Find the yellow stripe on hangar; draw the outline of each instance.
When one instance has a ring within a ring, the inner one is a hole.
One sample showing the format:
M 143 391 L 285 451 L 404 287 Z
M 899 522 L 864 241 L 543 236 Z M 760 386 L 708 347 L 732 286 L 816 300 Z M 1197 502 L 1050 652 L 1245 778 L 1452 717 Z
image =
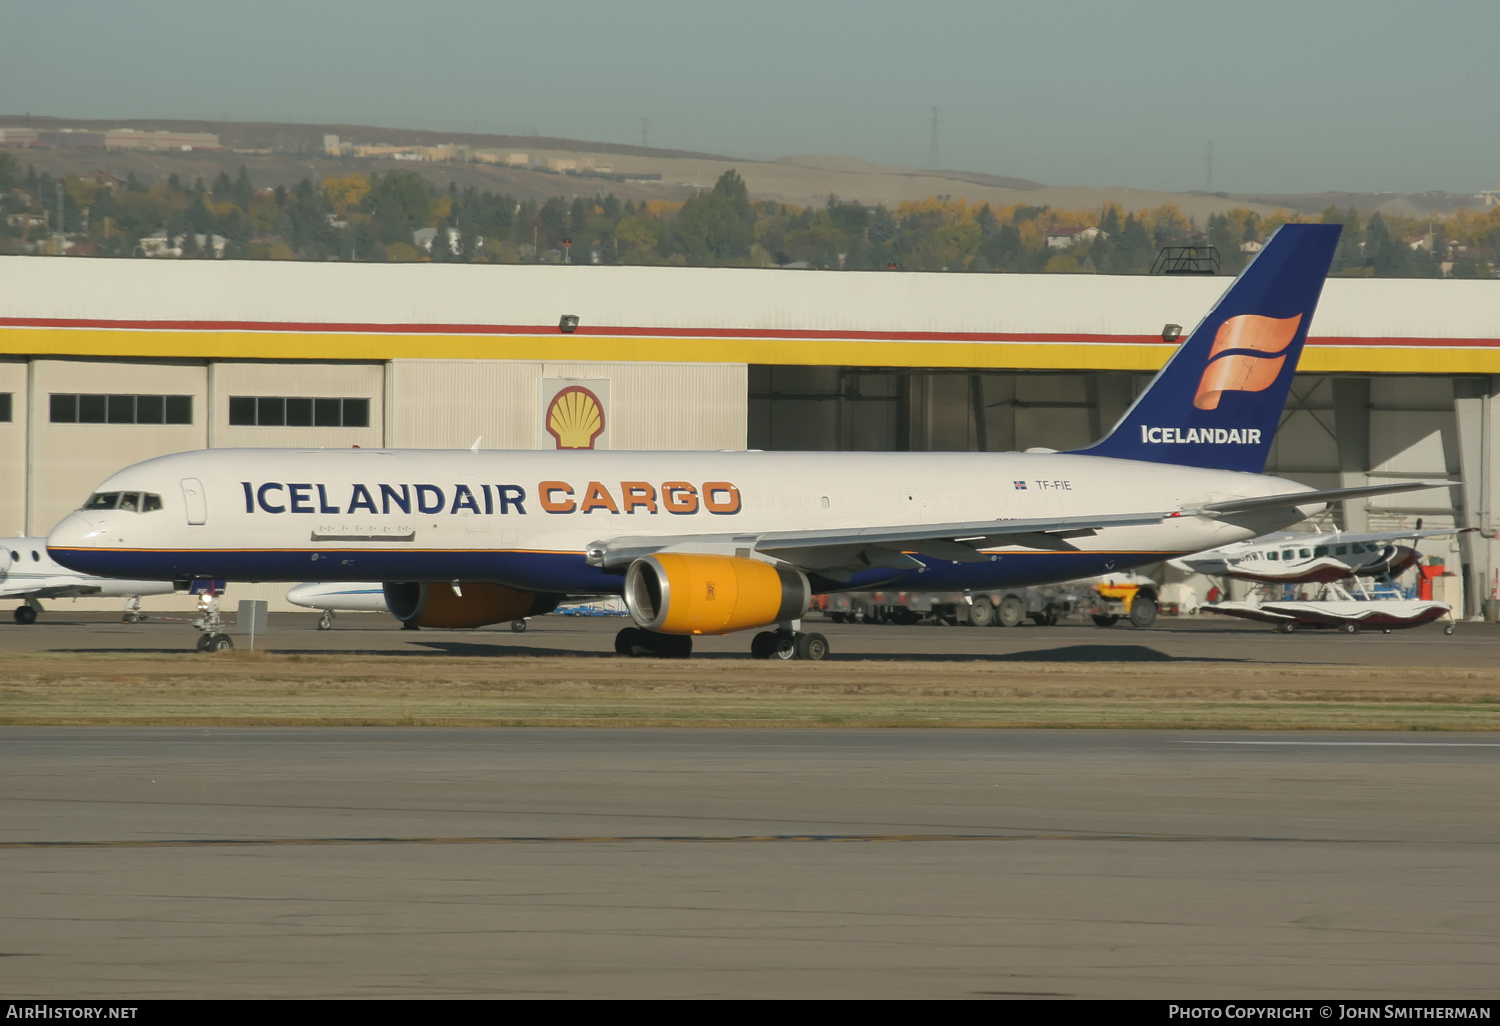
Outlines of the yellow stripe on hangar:
M 0 355 L 47 357 L 381 361 L 396 359 L 477 359 L 585 362 L 729 363 L 1016 370 L 1087 370 L 1155 372 L 1175 348 L 1164 344 L 1111 343 L 900 341 L 845 339 L 601 336 L 579 335 L 464 335 L 441 333 L 280 332 L 34 327 L 0 327 Z M 1444 345 L 1439 339 L 1430 346 L 1307 346 L 1299 369 L 1307 373 L 1500 374 L 1500 344 Z

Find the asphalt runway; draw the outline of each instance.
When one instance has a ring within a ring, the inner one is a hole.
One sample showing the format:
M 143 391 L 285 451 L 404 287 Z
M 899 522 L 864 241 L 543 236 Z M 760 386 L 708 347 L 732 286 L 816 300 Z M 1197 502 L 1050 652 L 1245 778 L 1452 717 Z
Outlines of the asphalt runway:
M 1071 622 L 1044 628 L 1027 623 L 1015 628 L 869 625 L 840 625 L 815 617 L 804 620 L 804 629 L 827 635 L 832 659 L 970 660 L 980 658 L 1027 661 L 1136 662 L 1195 660 L 1336 665 L 1490 667 L 1500 664 L 1500 626 L 1466 621 L 1449 637 L 1439 623 L 1389 634 L 1371 633 L 1348 636 L 1326 631 L 1305 631 L 1286 636 L 1273 633 L 1267 626 L 1207 616 L 1160 619 L 1150 630 L 1121 625 L 1105 628 Z M 514 633 L 507 623 L 476 630 L 403 630 L 386 614 L 341 614 L 330 631 L 318 631 L 316 613 L 271 614 L 269 632 L 256 637 L 257 647 L 280 652 L 490 656 L 523 655 L 613 655 L 614 635 L 629 620 L 618 617 L 544 616 L 531 620 L 525 633 Z M 0 651 L 190 651 L 199 634 L 184 621 L 153 620 L 125 625 L 114 614 L 70 612 L 61 602 L 29 627 L 0 621 Z M 695 658 L 747 658 L 751 632 L 694 639 Z M 234 633 L 236 647 L 248 648 L 250 638 Z
M 69 728 L 0 727 L 0 992 L 31 997 L 677 997 L 1492 998 L 1500 975 L 1500 735 L 1015 731 L 824 731 Z

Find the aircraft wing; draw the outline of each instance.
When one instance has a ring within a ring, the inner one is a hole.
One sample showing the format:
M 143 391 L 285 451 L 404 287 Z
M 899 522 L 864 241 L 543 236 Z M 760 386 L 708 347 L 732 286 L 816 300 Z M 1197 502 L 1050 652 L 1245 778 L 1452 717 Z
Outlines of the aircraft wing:
M 70 598 L 84 597 L 100 593 L 102 589 L 96 585 L 83 584 L 76 581 L 69 582 L 64 578 L 45 578 L 0 585 L 0 599 L 30 597 L 39 599 Z
M 1294 506 L 1448 485 L 1448 482 L 1411 482 L 1292 493 L 1213 503 L 1172 511 L 1033 519 L 995 520 L 879 527 L 665 536 L 638 536 L 599 540 L 587 546 L 588 563 L 607 568 L 623 567 L 640 558 L 665 550 L 688 551 L 758 552 L 794 566 L 838 579 L 865 568 L 916 569 L 922 565 L 911 553 L 958 562 L 983 562 L 993 557 L 978 550 L 1008 545 L 1047 551 L 1076 550 L 1068 539 L 1091 535 L 1104 528 L 1156 524 L 1170 518 L 1186 516 L 1214 517 L 1252 510 Z
M 1263 509 L 1298 506 L 1314 503 L 1328 503 L 1350 499 L 1442 487 L 1451 487 L 1461 482 L 1439 481 L 1408 481 L 1404 482 L 1335 489 L 1316 490 L 1214 502 L 1181 511 L 1186 515 L 1218 516 Z
M 1049 551 L 1064 551 L 1076 549 L 1067 539 L 1091 535 L 1103 528 L 1154 524 L 1179 515 L 1176 511 L 1031 519 L 971 521 L 954 523 L 731 534 L 625 537 L 591 543 L 586 557 L 591 564 L 608 568 L 623 566 L 637 559 L 663 550 L 698 551 L 718 549 L 753 550 L 799 567 L 820 572 L 876 566 L 912 570 L 922 565 L 909 552 L 960 562 L 981 562 L 992 558 L 978 549 L 1010 545 Z
M 1289 505 L 1306 505 L 1312 502 L 1337 502 L 1352 498 L 1365 498 L 1372 495 L 1393 495 L 1398 492 L 1417 492 L 1428 487 L 1451 487 L 1461 481 L 1403 481 L 1393 484 L 1362 484 L 1358 487 L 1328 487 L 1310 492 L 1285 492 L 1280 495 L 1258 495 L 1253 498 L 1231 499 L 1221 502 L 1210 502 L 1182 511 L 1189 516 L 1226 516 L 1231 513 L 1247 513 L 1252 510 L 1271 510 Z

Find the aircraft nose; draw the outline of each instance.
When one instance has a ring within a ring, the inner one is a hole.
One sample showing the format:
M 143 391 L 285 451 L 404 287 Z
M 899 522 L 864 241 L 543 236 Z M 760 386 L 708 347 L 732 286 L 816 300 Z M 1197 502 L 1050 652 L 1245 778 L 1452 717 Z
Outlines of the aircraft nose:
M 68 568 L 85 572 L 91 572 L 88 564 L 88 550 L 95 548 L 102 533 L 98 525 L 76 512 L 69 515 L 56 526 L 47 538 L 48 554 L 58 563 Z

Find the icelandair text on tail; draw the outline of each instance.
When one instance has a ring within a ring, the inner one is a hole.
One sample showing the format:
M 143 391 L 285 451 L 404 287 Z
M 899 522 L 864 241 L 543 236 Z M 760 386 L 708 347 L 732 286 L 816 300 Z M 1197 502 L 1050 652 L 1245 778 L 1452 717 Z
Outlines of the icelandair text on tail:
M 1210 428 L 1152 427 L 1141 424 L 1141 442 L 1151 444 L 1261 444 L 1261 429 L 1251 428 L 1240 429 Z

